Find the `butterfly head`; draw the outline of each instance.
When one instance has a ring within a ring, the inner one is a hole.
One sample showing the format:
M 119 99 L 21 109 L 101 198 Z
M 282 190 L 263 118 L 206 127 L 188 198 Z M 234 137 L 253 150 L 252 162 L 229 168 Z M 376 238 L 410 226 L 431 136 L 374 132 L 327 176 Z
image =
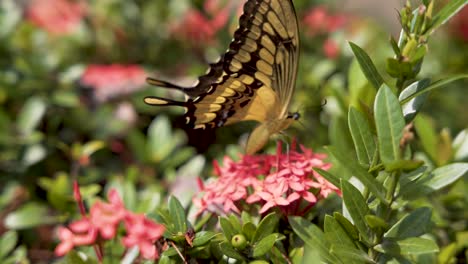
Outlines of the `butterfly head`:
M 299 112 L 295 112 L 293 113 L 288 113 L 287 119 L 298 120 L 300 118 L 300 114 Z

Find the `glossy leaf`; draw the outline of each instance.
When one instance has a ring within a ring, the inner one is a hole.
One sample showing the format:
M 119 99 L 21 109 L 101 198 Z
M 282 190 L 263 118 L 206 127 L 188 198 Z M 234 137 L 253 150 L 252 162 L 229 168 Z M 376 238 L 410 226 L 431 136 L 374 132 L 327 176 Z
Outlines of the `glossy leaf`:
M 236 259 L 241 261 L 245 261 L 245 258 L 238 252 L 227 242 L 222 242 L 220 245 L 220 247 L 224 255 L 228 256 L 228 257 Z
M 403 104 L 402 109 L 405 120 L 407 123 L 414 119 L 414 118 L 421 108 L 426 100 L 428 94 L 424 93 L 418 96 L 414 97 L 413 98 L 413 94 L 423 90 L 430 85 L 430 79 L 422 79 L 411 84 L 402 91 L 399 96 L 399 101 Z
M 325 237 L 330 244 L 335 245 L 342 245 L 347 247 L 354 248 L 355 246 L 353 241 L 346 231 L 340 224 L 339 222 L 332 217 L 328 215 L 325 216 L 324 229 Z
M 349 44 L 355 56 L 358 61 L 361 68 L 361 69 L 368 80 L 373 86 L 375 89 L 379 89 L 382 84 L 384 83 L 383 79 L 378 72 L 374 64 L 371 59 L 364 50 L 355 44 L 351 42 L 349 42 Z
M 309 247 L 317 251 L 322 258 L 328 263 L 343 263 L 335 256 L 330 254 L 329 251 L 330 245 L 325 238 L 324 233 L 318 227 L 301 217 L 288 217 L 288 220 L 296 235 L 300 237 L 305 243 Z
M 312 168 L 328 181 L 334 185 L 334 186 L 339 187 L 340 185 L 340 179 L 334 175 L 329 172 L 319 168 Z
M 169 201 L 169 211 L 175 228 L 177 232 L 184 233 L 187 231 L 186 215 L 183 207 L 176 197 L 172 196 Z
M 275 243 L 278 237 L 278 234 L 272 233 L 274 234 L 269 234 L 269 235 L 263 238 L 259 241 L 253 246 L 253 257 L 257 258 L 266 254 L 271 250 Z
M 9 229 L 16 230 L 30 228 L 35 227 L 41 225 L 54 223 L 57 219 L 49 214 L 49 209 L 45 206 L 38 203 L 31 202 L 24 205 L 15 211 L 7 215 L 4 221 L 5 226 Z
M 377 128 L 378 142 L 380 157 L 384 165 L 389 165 L 400 160 L 401 156 L 400 141 L 403 135 L 403 131 L 405 124 L 402 111 L 398 99 L 392 92 L 388 86 L 384 85 L 377 93 L 376 99 L 374 107 L 376 127 Z
M 8 253 L 12 252 L 15 247 L 17 242 L 18 242 L 18 235 L 15 231 L 9 230 L 11 231 L 7 231 L 0 236 L 0 260 L 7 256 L 9 254 Z
M 351 159 L 341 152 L 336 151 L 335 147 L 326 147 L 327 151 L 337 160 L 339 161 L 341 165 L 348 169 L 352 174 L 354 176 L 364 185 L 375 195 L 382 201 L 385 202 L 385 190 L 382 184 L 379 183 L 374 177 L 358 164 L 350 161 Z
M 380 244 L 374 247 L 374 249 L 380 252 L 392 255 L 393 256 L 414 256 L 423 254 L 434 253 L 439 251 L 437 244 L 432 240 L 424 238 L 414 237 L 396 241 L 394 240 L 385 240 L 383 244 Z
M 37 126 L 44 115 L 46 111 L 47 106 L 45 101 L 41 98 L 37 97 L 30 97 L 25 103 L 17 119 L 17 125 L 20 132 L 25 136 L 29 136 Z
M 432 176 L 429 181 L 425 182 L 425 186 L 433 190 L 439 190 L 451 184 L 465 175 L 468 171 L 468 163 L 453 163 L 451 164 L 437 168 L 432 172 Z
M 375 143 L 374 136 L 371 131 L 369 124 L 366 119 L 359 111 L 352 107 L 351 107 L 348 114 L 348 123 L 356 151 L 357 156 L 359 161 L 362 165 L 370 166 L 372 162 L 377 148 Z
M 447 2 L 447 3 L 434 17 L 431 25 L 428 31 L 429 34 L 445 23 L 459 11 L 467 4 L 467 0 L 454 0 Z
M 237 232 L 234 228 L 229 220 L 223 217 L 220 217 L 219 220 L 220 225 L 227 240 L 230 241 L 231 241 L 232 237 L 237 234 Z
M 279 220 L 279 216 L 274 213 L 270 213 L 262 219 L 258 225 L 255 233 L 252 239 L 252 242 L 255 243 L 262 239 L 262 238 L 267 236 L 274 232 L 274 231 L 277 227 Z
M 364 252 L 353 247 L 349 247 L 345 245 L 333 244 L 330 251 L 331 254 L 339 256 L 340 260 L 345 263 L 360 263 L 358 264 L 367 263 L 376 263 L 369 255 Z
M 201 246 L 202 246 L 208 243 L 217 235 L 215 232 L 209 231 L 201 231 L 197 233 L 196 233 L 195 237 L 192 242 L 194 247 Z
M 369 228 L 366 224 L 365 218 L 370 212 L 367 204 L 364 198 L 361 194 L 358 189 L 348 182 L 342 182 L 342 186 L 343 200 L 344 204 L 356 227 L 361 235 L 366 241 L 370 241 L 368 236 L 368 232 Z
M 453 148 L 455 152 L 454 155 L 454 159 L 458 161 L 459 160 L 463 160 L 468 158 L 468 129 L 464 129 L 466 130 L 463 130 L 457 135 L 453 141 Z
M 422 235 L 430 230 L 432 212 L 431 208 L 423 207 L 422 208 L 418 208 L 409 214 L 403 217 L 384 234 L 385 237 L 395 238 L 398 239 L 403 239 L 411 237 L 417 237 Z

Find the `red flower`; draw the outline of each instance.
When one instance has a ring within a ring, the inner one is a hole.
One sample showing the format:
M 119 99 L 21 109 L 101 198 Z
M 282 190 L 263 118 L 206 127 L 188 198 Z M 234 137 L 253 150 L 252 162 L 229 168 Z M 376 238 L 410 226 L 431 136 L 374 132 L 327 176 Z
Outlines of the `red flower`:
M 58 236 L 61 241 L 55 249 L 56 256 L 63 256 L 76 246 L 97 245 L 97 241 L 103 241 L 113 239 L 117 234 L 117 229 L 121 222 L 125 223 L 126 236 L 122 240 L 122 244 L 126 247 L 138 246 L 143 258 L 156 260 L 159 256 L 153 243 L 162 237 L 165 229 L 163 225 L 158 224 L 141 214 L 135 214 L 125 209 L 123 202 L 116 190 L 112 189 L 108 195 L 109 203 L 99 201 L 93 204 L 91 208 L 89 217 L 83 215 L 82 219 L 75 221 L 69 225 L 69 229 L 64 227 L 59 227 L 58 232 Z M 78 187 L 74 189 L 74 196 L 80 204 L 83 209 Z M 96 255 L 101 256 L 100 247 Z
M 282 154 L 280 145 L 276 155 L 260 155 L 252 156 L 248 155 L 242 156 L 240 162 L 235 162 L 228 158 L 224 158 L 224 166 L 220 168 L 215 161 L 215 172 L 220 177 L 202 187 L 203 197 L 194 199 L 194 204 L 200 208 L 199 212 L 210 211 L 227 213 L 232 212 L 240 213 L 239 207 L 244 201 L 249 204 L 259 204 L 261 208 L 260 213 L 264 213 L 273 208 L 277 208 L 287 215 L 293 215 L 306 213 L 300 205 L 305 203 L 312 207 L 318 200 L 326 197 L 333 192 L 339 193 L 339 189 L 326 181 L 312 169 L 316 167 L 326 170 L 330 168 L 330 164 L 324 162 L 325 155 L 315 153 L 301 145 L 302 152 L 297 152 L 294 145 L 290 153 Z
M 115 96 L 123 94 L 128 94 L 136 90 L 145 84 L 146 72 L 140 67 L 136 65 L 124 65 L 115 64 L 111 65 L 89 65 L 83 74 L 80 81 L 85 86 L 93 88 L 95 96 L 98 101 L 104 101 Z
M 138 246 L 140 251 L 142 255 L 145 259 L 150 259 L 154 260 L 159 257 L 158 253 L 154 244 L 157 240 L 161 238 L 165 230 L 164 226 L 146 218 L 143 214 L 138 214 L 128 213 L 125 218 L 125 224 L 127 232 L 127 236 L 122 239 L 122 242 L 125 247 L 130 248 L 134 246 Z
M 82 1 L 58 0 L 31 0 L 27 7 L 26 16 L 29 21 L 38 26 L 53 34 L 60 35 L 68 34 L 74 32 L 77 28 L 85 14 L 86 14 L 87 8 L 86 2 Z
M 206 0 L 204 4 L 204 10 L 213 18 L 209 18 L 196 9 L 189 9 L 186 13 L 182 21 L 172 26 L 172 32 L 176 37 L 183 41 L 190 41 L 190 43 L 199 44 L 213 41 L 216 33 L 223 27 L 225 26 L 228 20 L 230 8 L 230 4 L 226 4 L 223 9 L 218 0 Z

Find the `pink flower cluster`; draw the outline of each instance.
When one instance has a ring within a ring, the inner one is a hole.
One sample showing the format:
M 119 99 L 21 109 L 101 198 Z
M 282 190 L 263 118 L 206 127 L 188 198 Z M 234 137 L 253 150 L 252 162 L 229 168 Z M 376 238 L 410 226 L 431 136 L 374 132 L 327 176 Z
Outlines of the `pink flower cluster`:
M 286 215 L 303 215 L 319 200 L 334 192 L 340 194 L 340 190 L 315 172 L 313 168 L 329 169 L 332 165 L 324 162 L 325 155 L 315 153 L 301 145 L 302 152 L 297 152 L 294 143 L 289 153 L 281 153 L 281 147 L 279 143 L 277 154 L 273 155 L 266 154 L 241 156 L 240 160 L 236 162 L 226 156 L 224 160 L 224 166 L 220 167 L 215 161 L 215 174 L 219 177 L 205 185 L 200 180 L 199 184 L 203 195 L 192 200 L 199 208 L 199 212 L 208 211 L 226 213 L 234 212 L 239 214 L 243 205 L 252 204 L 261 205 L 260 214 L 276 208 Z
M 206 0 L 204 3 L 204 10 L 211 18 L 211 19 L 198 10 L 192 8 L 187 11 L 182 20 L 171 26 L 171 30 L 175 37 L 183 41 L 188 41 L 195 44 L 200 43 L 213 42 L 215 35 L 220 29 L 226 25 L 229 17 L 230 7 L 230 3 L 221 6 L 220 0 Z
M 26 13 L 27 19 L 36 25 L 55 35 L 62 35 L 69 34 L 75 31 L 82 19 L 87 14 L 87 5 L 85 1 L 55 0 L 32 0 L 28 2 Z
M 109 203 L 98 201 L 91 207 L 89 216 L 85 216 L 84 207 L 82 203 L 77 185 L 75 185 L 75 199 L 79 202 L 81 211 L 83 215 L 82 219 L 72 222 L 68 227 L 58 227 L 58 236 L 61 241 L 55 249 L 56 256 L 62 256 L 77 246 L 85 246 L 94 245 L 97 250 L 98 259 L 103 255 L 98 246 L 98 241 L 113 239 L 117 234 L 117 230 L 121 223 L 123 223 L 126 231 L 126 236 L 122 238 L 122 243 L 127 249 L 138 245 L 142 258 L 156 260 L 159 256 L 154 243 L 161 238 L 165 230 L 164 226 L 153 221 L 147 218 L 142 214 L 136 214 L 125 209 L 124 205 L 119 195 L 115 189 L 111 190 L 108 195 Z
M 348 20 L 343 14 L 338 14 L 334 15 L 330 14 L 324 6 L 318 6 L 308 11 L 303 20 L 305 27 L 306 33 L 311 37 L 315 36 L 320 34 L 325 35 L 332 33 L 344 27 Z M 333 39 L 327 38 L 323 44 L 323 51 L 325 55 L 329 58 L 336 58 L 339 54 L 340 50 L 338 45 Z
M 113 64 L 111 65 L 89 65 L 84 72 L 80 81 L 82 85 L 93 88 L 95 97 L 99 101 L 104 101 L 118 95 L 128 94 L 136 90 L 144 85 L 147 73 L 140 66 L 134 65 L 127 65 Z

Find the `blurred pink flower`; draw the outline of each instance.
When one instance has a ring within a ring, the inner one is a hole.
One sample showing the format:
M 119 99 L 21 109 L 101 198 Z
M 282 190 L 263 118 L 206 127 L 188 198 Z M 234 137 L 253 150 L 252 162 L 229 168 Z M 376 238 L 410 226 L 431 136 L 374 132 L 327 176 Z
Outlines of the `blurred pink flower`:
M 327 38 L 323 44 L 323 51 L 326 57 L 330 59 L 333 59 L 337 57 L 340 53 L 340 49 L 338 45 L 333 39 L 329 38 Z
M 97 237 L 97 230 L 92 225 L 88 219 L 84 218 L 74 222 L 69 225 L 70 229 L 63 227 L 58 227 L 58 237 L 61 241 L 55 249 L 55 255 L 59 256 L 63 256 L 72 249 L 77 246 L 89 245 L 94 244 Z
M 125 247 L 130 248 L 134 246 L 138 246 L 140 251 L 142 255 L 145 259 L 149 259 L 156 260 L 159 256 L 155 246 L 155 242 L 162 237 L 165 230 L 165 226 L 158 224 L 141 214 L 128 213 L 125 218 L 125 224 L 127 232 L 127 236 L 122 239 L 122 242 Z
M 305 25 L 305 29 L 306 33 L 312 36 L 319 34 L 324 34 L 331 33 L 344 27 L 347 22 L 347 18 L 342 14 L 336 14 L 334 15 L 330 14 L 328 10 L 323 6 L 317 6 L 308 11 L 307 12 L 303 19 Z
M 87 5 L 85 1 L 55 0 L 29 0 L 26 11 L 26 16 L 28 20 L 37 26 L 43 28 L 52 34 L 59 35 L 63 35 L 73 33 L 77 28 L 87 11 Z
M 220 0 L 206 0 L 204 3 L 204 10 L 211 18 L 208 17 L 198 10 L 192 8 L 188 10 L 181 21 L 172 25 L 172 30 L 171 30 L 175 37 L 183 41 L 189 41 L 195 45 L 199 45 L 200 43 L 213 42 L 217 32 L 227 24 L 231 5 L 230 2 L 225 4 L 224 6 L 220 4 Z
M 112 239 L 116 237 L 118 228 L 120 223 L 124 223 L 126 235 L 121 241 L 124 246 L 129 248 L 137 245 L 142 255 L 145 259 L 149 259 L 156 260 L 159 256 L 153 243 L 162 237 L 165 227 L 147 218 L 142 214 L 135 214 L 125 209 L 123 202 L 116 190 L 113 189 L 108 192 L 108 203 L 101 201 L 96 202 L 91 206 L 89 217 L 82 212 L 82 219 L 72 222 L 68 228 L 62 227 L 58 227 L 58 235 L 60 242 L 54 251 L 57 256 L 62 256 L 66 254 L 76 246 L 94 245 L 98 245 L 98 242 Z M 83 208 L 79 189 L 74 191 L 74 196 L 79 204 Z M 95 252 L 99 255 L 103 252 Z
M 227 213 L 232 212 L 240 213 L 239 207 L 244 201 L 249 204 L 259 204 L 261 208 L 260 213 L 264 213 L 273 208 L 277 208 L 287 215 L 303 214 L 320 199 L 327 197 L 332 191 L 340 194 L 340 190 L 325 180 L 313 170 L 314 167 L 328 170 L 332 164 L 323 162 L 325 155 L 315 153 L 301 145 L 302 152 L 295 151 L 295 145 L 290 152 L 283 154 L 279 145 L 277 155 L 262 154 L 258 155 L 243 155 L 237 163 L 228 158 L 224 158 L 224 166 L 220 167 L 215 161 L 215 174 L 219 177 L 205 185 L 201 184 L 203 195 L 192 200 L 199 208 L 199 212 L 208 211 Z M 307 203 L 306 209 L 300 207 L 301 203 Z
M 101 201 L 98 201 L 94 203 L 90 210 L 90 221 L 93 225 L 99 232 L 101 237 L 105 239 L 110 239 L 115 237 L 117 229 L 119 224 L 124 218 L 127 214 L 127 210 L 126 210 L 122 201 L 119 195 L 115 189 L 112 189 L 108 195 L 108 199 L 110 203 L 106 203 Z
M 127 65 L 114 64 L 110 65 L 89 65 L 84 72 L 80 81 L 83 85 L 93 89 L 95 96 L 98 101 L 104 101 L 118 95 L 127 94 L 133 92 L 141 87 L 145 84 L 146 72 L 140 66 L 134 65 Z

